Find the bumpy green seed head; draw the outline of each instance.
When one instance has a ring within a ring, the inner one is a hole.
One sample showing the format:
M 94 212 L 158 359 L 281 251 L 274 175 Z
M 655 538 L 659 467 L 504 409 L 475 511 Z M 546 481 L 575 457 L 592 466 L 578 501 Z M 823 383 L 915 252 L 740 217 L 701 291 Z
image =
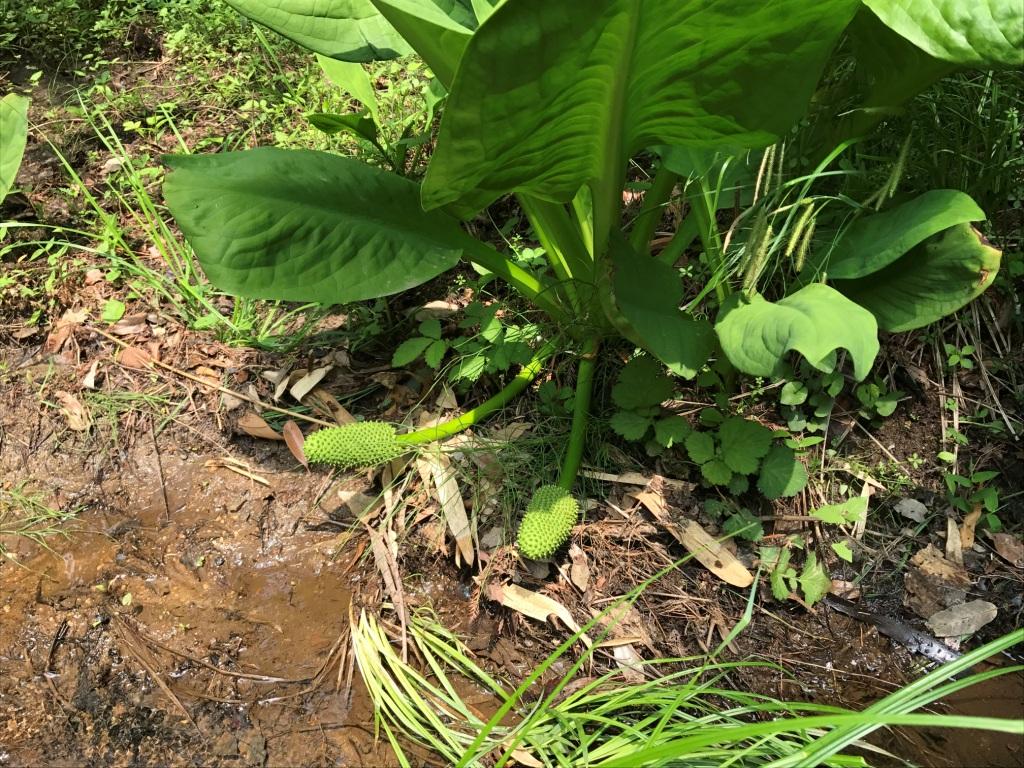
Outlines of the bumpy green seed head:
M 530 559 L 543 559 L 549 557 L 567 541 L 579 515 L 579 506 L 576 500 L 563 488 L 551 485 L 539 487 L 531 500 L 519 528 L 518 537 L 518 544 L 521 554 Z
M 403 449 L 396 439 L 396 432 L 391 425 L 380 422 L 359 422 L 336 427 L 323 429 L 313 433 L 306 438 L 303 451 L 310 462 L 328 464 L 344 469 L 373 466 L 392 460 L 403 453 Z

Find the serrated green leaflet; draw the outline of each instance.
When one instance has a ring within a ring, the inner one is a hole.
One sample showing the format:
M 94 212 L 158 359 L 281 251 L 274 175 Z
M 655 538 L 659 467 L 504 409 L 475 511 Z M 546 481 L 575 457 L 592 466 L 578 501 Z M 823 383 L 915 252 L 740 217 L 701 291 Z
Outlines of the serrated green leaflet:
M 611 418 L 609 423 L 613 430 L 627 440 L 639 440 L 645 435 L 652 424 L 651 418 L 632 411 L 617 411 Z
M 808 479 L 806 469 L 791 449 L 783 445 L 775 445 L 769 451 L 762 463 L 758 484 L 758 489 L 767 499 L 775 499 L 794 496 L 805 488 Z
M 810 514 L 824 522 L 834 524 L 849 523 L 854 522 L 865 514 L 868 506 L 868 498 L 860 496 L 855 496 L 839 504 L 827 505 L 814 510 Z
M 759 295 L 729 310 L 715 326 L 722 347 L 730 361 L 739 370 L 755 375 L 770 376 L 778 372 L 789 351 L 799 352 L 815 368 L 829 373 L 835 368 L 837 349 L 847 349 L 853 362 L 855 378 L 862 380 L 868 373 L 878 352 L 877 323 L 873 314 L 827 285 L 814 283 L 775 303 L 769 302 Z
M 673 447 L 676 443 L 680 443 L 691 433 L 692 429 L 686 419 L 680 416 L 669 416 L 655 421 L 655 437 L 658 443 L 667 448 Z
M 703 477 L 711 484 L 720 486 L 728 484 L 732 477 L 732 471 L 726 463 L 719 459 L 713 459 L 701 465 L 701 472 Z
M 904 331 L 925 326 L 961 308 L 986 290 L 995 278 L 1001 263 L 1001 252 L 988 244 L 969 223 L 952 227 L 920 244 L 903 257 L 883 269 L 854 280 L 836 280 L 835 287 L 850 299 L 871 312 L 882 329 L 889 331 Z
M 807 603 L 813 605 L 826 595 L 831 587 L 831 580 L 823 565 L 818 562 L 816 555 L 813 551 L 809 551 L 799 578 L 799 583 Z
M 988 68 L 1024 66 L 1024 4 L 1017 0 L 864 0 L 865 4 L 888 26 L 932 56 L 958 65 Z
M 662 365 L 651 356 L 641 355 L 627 362 L 620 372 L 617 381 L 612 391 L 612 400 L 622 409 L 632 409 L 655 406 L 670 398 L 675 390 L 672 381 L 664 372 Z
M 441 212 L 424 213 L 418 204 L 418 187 L 414 183 L 352 159 L 320 152 L 266 148 L 204 156 L 179 156 L 167 159 L 173 170 L 163 185 L 167 202 L 212 282 L 236 295 L 335 304 L 397 293 L 422 283 L 455 265 L 470 240 L 454 219 Z
M 685 445 L 690 458 L 695 463 L 702 464 L 711 460 L 715 454 L 715 443 L 713 438 L 710 434 L 703 432 L 693 432 L 685 439 Z
M 768 452 L 771 446 L 772 434 L 770 430 L 757 423 L 738 416 L 727 418 L 719 429 L 719 437 L 721 444 L 722 456 L 725 462 L 732 470 L 741 474 L 752 474 L 756 472 L 760 461 Z

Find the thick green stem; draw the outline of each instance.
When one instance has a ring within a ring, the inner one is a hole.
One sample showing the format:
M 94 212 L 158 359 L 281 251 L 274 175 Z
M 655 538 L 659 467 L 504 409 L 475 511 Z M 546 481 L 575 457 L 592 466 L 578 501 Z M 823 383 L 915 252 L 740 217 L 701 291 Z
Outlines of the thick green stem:
M 568 320 L 567 313 L 557 300 L 552 286 L 547 285 L 530 273 L 491 247 L 474 239 L 472 249 L 467 251 L 466 255 L 468 259 L 502 278 L 516 289 L 526 298 L 548 313 L 554 320 Z
M 480 405 L 460 416 L 438 425 L 399 435 L 396 440 L 401 444 L 421 444 L 446 439 L 472 426 L 504 406 L 523 391 L 541 372 L 544 363 L 558 348 L 553 342 L 547 342 L 537 351 L 531 359 L 503 389 Z
M 646 254 L 665 205 L 668 201 L 679 179 L 678 174 L 672 172 L 663 165 L 657 171 L 651 186 L 645 196 L 641 210 L 634 223 L 630 237 L 630 241 L 635 251 L 641 254 Z
M 584 343 L 577 371 L 577 380 L 574 400 L 573 417 L 568 447 L 564 457 L 557 485 L 567 490 L 571 490 L 574 484 L 581 465 L 585 441 L 598 350 L 601 341 L 597 338 L 590 338 Z
M 583 241 L 581 234 L 563 206 L 520 194 L 518 199 L 546 253 L 554 271 L 563 284 L 565 291 L 577 314 L 582 310 L 582 303 L 579 297 L 576 282 L 593 283 L 593 261 Z
M 668 245 L 656 256 L 657 260 L 664 264 L 675 265 L 680 257 L 699 235 L 699 226 L 698 217 L 691 211 L 680 224 Z

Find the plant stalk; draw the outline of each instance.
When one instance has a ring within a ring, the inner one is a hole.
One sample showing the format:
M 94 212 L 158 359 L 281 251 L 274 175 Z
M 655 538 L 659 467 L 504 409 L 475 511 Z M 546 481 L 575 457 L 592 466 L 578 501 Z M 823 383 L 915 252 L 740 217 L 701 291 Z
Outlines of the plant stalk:
M 493 248 L 472 238 L 473 245 L 467 249 L 466 256 L 469 261 L 476 263 L 503 279 L 515 288 L 527 299 L 545 311 L 555 320 L 568 321 L 569 315 L 557 300 L 552 286 L 546 284 Z
M 712 272 L 711 279 L 720 306 L 731 292 L 725 277 L 725 255 L 715 216 L 715 206 L 711 200 L 711 192 L 705 180 L 701 179 L 698 183 L 698 194 L 690 199 L 693 214 L 697 219 L 700 238 Z
M 549 341 L 542 346 L 512 380 L 499 392 L 481 404 L 462 415 L 440 424 L 397 436 L 397 441 L 401 444 L 421 444 L 446 439 L 474 425 L 503 407 L 522 392 L 537 376 L 541 371 L 544 363 L 558 348 L 554 343 Z
M 649 245 L 661 216 L 662 211 L 669 199 L 679 179 L 679 175 L 669 170 L 662 164 L 657 170 L 650 189 L 645 196 L 641 210 L 634 223 L 630 237 L 630 241 L 636 253 L 645 254 L 649 252 Z
M 571 491 L 581 465 L 584 447 L 598 351 L 601 339 L 593 337 L 586 340 L 582 349 L 578 366 L 571 431 L 567 451 L 564 457 L 558 480 L 558 486 Z

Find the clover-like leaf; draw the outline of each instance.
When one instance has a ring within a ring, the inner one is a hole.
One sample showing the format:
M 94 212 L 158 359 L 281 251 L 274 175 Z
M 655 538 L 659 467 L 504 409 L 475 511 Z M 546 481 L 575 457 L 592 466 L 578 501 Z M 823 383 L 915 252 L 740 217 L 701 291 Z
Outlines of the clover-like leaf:
M 642 439 L 652 424 L 651 418 L 633 411 L 625 410 L 614 413 L 609 422 L 613 430 L 626 439 L 634 441 Z
M 683 416 L 673 415 L 658 420 L 655 424 L 655 437 L 658 443 L 666 448 L 672 448 L 675 444 L 683 441 L 692 431 L 690 424 Z
M 649 355 L 640 355 L 627 363 L 620 372 L 616 383 L 612 390 L 612 400 L 622 409 L 633 409 L 658 405 L 672 396 L 674 389 L 673 381 L 666 375 L 662 364 Z
M 407 365 L 419 358 L 432 343 L 432 339 L 424 337 L 413 337 L 401 343 L 395 350 L 393 354 L 391 363 L 392 367 L 399 368 Z
M 692 461 L 698 464 L 702 464 L 707 462 L 714 458 L 715 452 L 715 443 L 713 437 L 709 434 L 705 432 L 693 432 L 685 439 L 685 446 Z
M 771 446 L 772 431 L 757 423 L 739 416 L 734 416 L 727 419 L 718 430 L 724 462 L 734 471 L 741 474 L 752 474 L 757 471 L 759 462 L 768 452 Z
M 732 471 L 725 462 L 719 459 L 713 459 L 701 465 L 701 473 L 706 480 L 713 485 L 723 486 L 729 483 L 733 475 Z
M 806 469 L 796 456 L 793 450 L 783 445 L 775 445 L 769 451 L 762 463 L 758 486 L 761 493 L 768 499 L 777 499 L 783 497 L 791 497 L 802 491 L 806 485 L 808 478 Z

